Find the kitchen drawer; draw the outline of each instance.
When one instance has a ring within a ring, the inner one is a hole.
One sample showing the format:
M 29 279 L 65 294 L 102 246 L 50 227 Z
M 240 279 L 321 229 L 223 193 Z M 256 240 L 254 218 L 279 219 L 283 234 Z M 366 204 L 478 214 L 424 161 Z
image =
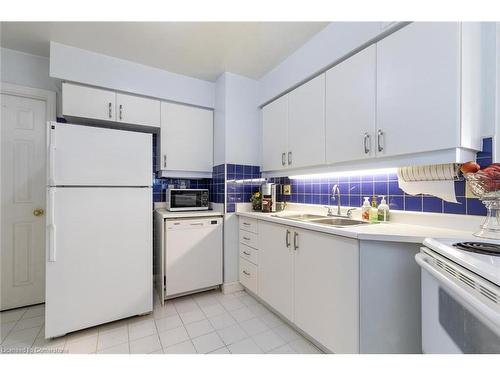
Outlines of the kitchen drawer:
M 257 266 L 240 257 L 239 262 L 239 275 L 240 273 L 239 279 L 241 284 L 252 292 L 257 293 Z
M 257 234 L 246 231 L 240 229 L 239 234 L 239 239 L 240 243 L 244 244 L 251 247 L 255 249 L 258 249 L 258 236 Z
M 239 246 L 240 256 L 241 257 L 250 262 L 256 265 L 258 265 L 258 250 L 257 250 L 246 245 L 241 243 Z
M 258 233 L 258 220 L 244 217 L 240 217 L 239 224 L 240 222 L 240 229 L 254 233 Z

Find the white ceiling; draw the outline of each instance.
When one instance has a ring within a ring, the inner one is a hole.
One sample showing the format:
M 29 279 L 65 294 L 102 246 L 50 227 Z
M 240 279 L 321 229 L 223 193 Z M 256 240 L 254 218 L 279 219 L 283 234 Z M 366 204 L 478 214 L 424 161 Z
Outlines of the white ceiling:
M 324 22 L 1 22 L 0 45 L 4 47 L 42 56 L 49 56 L 49 41 L 54 41 L 159 68 L 173 72 L 212 81 L 226 71 L 257 79 L 277 65 L 328 24 Z

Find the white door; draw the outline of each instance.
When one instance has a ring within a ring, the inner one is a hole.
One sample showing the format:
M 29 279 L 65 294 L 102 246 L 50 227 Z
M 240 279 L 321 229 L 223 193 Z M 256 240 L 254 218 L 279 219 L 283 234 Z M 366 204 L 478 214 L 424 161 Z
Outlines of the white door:
M 63 185 L 94 186 L 152 186 L 152 134 L 76 125 L 61 123 L 51 123 L 49 141 L 49 182 L 50 186 Z
M 306 230 L 294 230 L 297 234 L 298 247 L 294 252 L 294 323 L 300 328 L 313 337 L 330 350 L 336 353 L 359 353 L 359 252 L 357 240 L 334 236 Z
M 1 287 L 0 310 L 44 302 L 44 289 L 45 267 L 44 260 L 45 238 L 45 218 L 43 214 L 45 207 L 46 155 L 46 103 L 43 101 L 2 94 L 1 99 L 1 256 Z
M 161 105 L 161 140 L 160 169 L 164 170 L 181 171 L 212 172 L 213 162 L 213 111 L 199 108 L 176 104 L 163 102 Z
M 116 94 L 117 117 L 117 121 L 130 124 L 135 124 L 160 128 L 160 122 L 161 118 L 160 111 L 160 101 L 153 99 L 119 93 Z
M 112 91 L 67 83 L 62 83 L 62 111 L 63 115 L 100 120 L 116 121 L 116 93 Z
M 324 164 L 325 160 L 325 73 L 311 80 L 289 93 L 288 134 L 288 148 L 287 163 L 289 167 L 296 168 Z
M 262 134 L 263 154 L 262 159 L 263 171 L 272 171 L 287 168 L 288 138 L 287 132 L 288 130 L 288 94 L 266 105 L 262 110 Z
M 48 236 L 46 278 L 46 337 L 55 337 L 77 330 L 151 311 L 153 294 L 152 287 L 152 197 L 151 188 L 117 188 L 95 187 L 88 188 L 69 187 L 65 188 L 50 188 L 48 196 Z
M 330 69 L 326 74 L 326 162 L 331 163 L 356 160 L 375 156 L 374 148 L 376 92 L 376 46 L 372 45 Z
M 291 229 L 284 226 L 263 222 L 259 222 L 259 234 L 260 240 L 258 275 L 258 284 L 259 296 L 266 302 L 288 319 L 293 321 L 293 252 L 293 234 Z
M 380 147 L 379 156 L 385 156 L 445 149 L 459 146 L 460 131 L 460 60 L 460 24 L 456 22 L 414 22 L 377 43 L 377 128 L 380 133 Z

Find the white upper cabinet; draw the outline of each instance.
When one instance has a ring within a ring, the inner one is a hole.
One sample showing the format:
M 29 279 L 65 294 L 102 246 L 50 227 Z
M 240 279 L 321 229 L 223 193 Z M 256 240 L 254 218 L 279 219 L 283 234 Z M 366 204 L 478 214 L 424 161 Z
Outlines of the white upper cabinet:
M 377 153 L 381 156 L 388 156 L 446 149 L 460 147 L 461 73 L 461 23 L 443 22 L 414 22 L 377 43 Z
M 297 168 L 318 165 L 325 163 L 325 149 L 324 145 L 325 135 L 325 73 L 321 75 L 311 80 L 289 93 L 288 128 L 288 144 L 287 165 L 291 168 Z
M 162 102 L 161 105 L 161 124 L 159 162 L 159 166 L 161 170 L 190 172 L 212 172 L 213 160 L 213 111 L 184 105 Z
M 276 171 L 291 168 L 297 168 L 324 164 L 325 160 L 324 140 L 325 136 L 325 111 L 324 107 L 325 91 L 325 75 L 323 74 L 263 107 L 263 133 L 262 137 L 263 147 L 263 171 Z
M 156 99 L 146 98 L 138 96 L 120 93 L 114 91 L 85 86 L 69 83 L 63 83 L 62 88 L 62 112 L 64 116 L 83 118 L 91 120 L 106 121 L 114 121 L 127 124 L 154 127 L 160 128 L 160 101 Z
M 326 74 L 326 163 L 332 163 L 363 159 L 375 156 L 374 143 L 376 120 L 375 116 L 376 104 L 376 46 L 372 45 L 330 69 Z
M 62 83 L 62 111 L 63 115 L 84 118 L 109 121 L 115 121 L 116 117 L 116 93 L 113 91 L 84 86 L 67 83 Z
M 285 169 L 288 163 L 287 158 L 288 147 L 287 143 L 288 121 L 288 95 L 285 95 L 265 106 L 262 111 L 263 130 L 262 135 L 263 159 L 263 171 Z
M 160 127 L 160 101 L 158 100 L 136 96 L 119 93 L 116 94 L 116 99 L 117 121 L 132 124 L 155 127 Z

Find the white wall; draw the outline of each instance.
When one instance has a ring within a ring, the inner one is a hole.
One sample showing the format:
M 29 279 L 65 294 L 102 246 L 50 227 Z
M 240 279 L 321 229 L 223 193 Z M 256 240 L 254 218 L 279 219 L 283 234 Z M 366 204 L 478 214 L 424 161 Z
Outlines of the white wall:
M 258 82 L 252 79 L 231 73 L 226 72 L 219 77 L 216 82 L 214 132 L 215 136 L 214 163 L 216 165 L 224 163 L 254 165 L 260 165 L 260 144 L 259 109 L 257 105 Z
M 254 80 L 238 75 L 230 73 L 226 73 L 226 159 L 227 163 L 235 164 L 260 165 L 260 146 L 261 140 L 259 128 L 259 111 L 257 103 L 258 87 L 258 82 Z
M 259 88 L 258 105 L 260 106 L 315 75 L 359 47 L 389 29 L 383 29 L 388 23 L 376 22 L 332 22 L 277 66 L 263 76 L 259 81 Z
M 215 84 L 215 97 L 214 120 L 214 166 L 224 164 L 226 160 L 226 75 L 222 74 L 217 80 Z
M 215 103 L 215 83 L 173 73 L 163 70 L 89 51 L 57 43 L 51 41 L 50 52 L 50 76 L 64 80 L 73 81 L 91 85 L 163 99 L 202 107 L 213 108 Z
M 37 88 L 53 91 L 57 93 L 58 103 L 60 99 L 61 85 L 60 80 L 49 77 L 49 58 L 29 54 L 14 50 L 4 48 L 0 48 L 0 81 L 6 82 L 28 87 Z

